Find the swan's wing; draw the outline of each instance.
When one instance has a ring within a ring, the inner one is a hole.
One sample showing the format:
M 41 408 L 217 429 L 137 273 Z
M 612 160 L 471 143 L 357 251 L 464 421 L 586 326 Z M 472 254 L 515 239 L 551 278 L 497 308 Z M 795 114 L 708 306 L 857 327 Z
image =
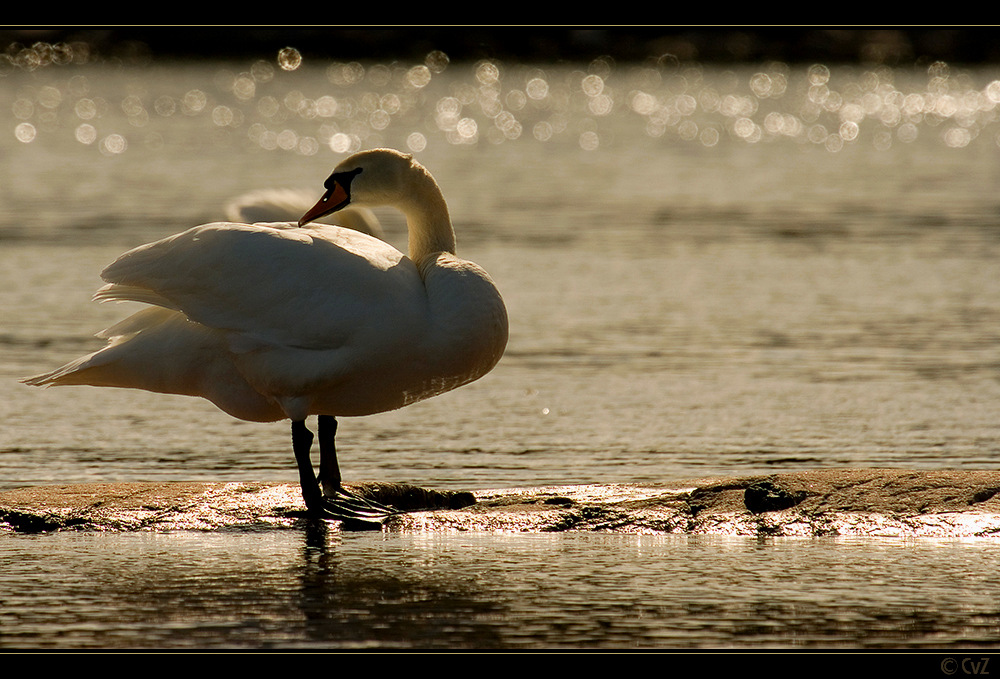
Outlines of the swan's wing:
M 291 224 L 246 224 L 212 223 L 128 251 L 101 273 L 108 285 L 97 292 L 95 299 L 140 301 L 182 311 L 191 320 L 209 327 L 236 332 L 245 340 L 243 348 L 251 348 L 254 342 L 306 348 L 334 348 L 359 339 L 370 326 L 396 316 L 404 324 L 423 302 L 422 282 L 414 265 L 394 248 L 372 237 L 335 226 L 314 225 L 301 228 Z

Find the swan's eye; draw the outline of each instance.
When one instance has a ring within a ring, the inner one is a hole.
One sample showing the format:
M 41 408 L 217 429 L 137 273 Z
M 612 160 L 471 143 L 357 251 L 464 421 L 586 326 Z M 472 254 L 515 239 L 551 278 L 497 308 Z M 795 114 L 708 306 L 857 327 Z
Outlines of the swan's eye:
M 355 176 L 362 172 L 362 168 L 357 168 L 352 171 L 336 172 L 330 175 L 324 183 L 324 188 L 330 190 L 338 184 L 343 187 L 345 191 L 349 192 L 351 182 Z

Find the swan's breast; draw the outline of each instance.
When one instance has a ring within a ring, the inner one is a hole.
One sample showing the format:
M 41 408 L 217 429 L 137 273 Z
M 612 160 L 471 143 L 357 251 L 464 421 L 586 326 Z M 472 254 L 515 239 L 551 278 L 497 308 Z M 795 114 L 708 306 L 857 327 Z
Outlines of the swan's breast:
M 502 297 L 489 275 L 480 266 L 447 253 L 436 253 L 419 264 L 427 292 L 431 325 L 419 351 L 428 368 L 419 383 L 406 391 L 405 402 L 410 403 L 442 393 L 476 380 L 490 371 L 502 357 L 508 338 L 508 317 Z

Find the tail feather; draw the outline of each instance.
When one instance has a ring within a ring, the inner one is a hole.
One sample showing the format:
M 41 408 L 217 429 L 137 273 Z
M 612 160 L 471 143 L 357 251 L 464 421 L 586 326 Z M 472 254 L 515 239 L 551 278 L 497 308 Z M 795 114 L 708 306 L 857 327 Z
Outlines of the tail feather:
M 85 384 L 90 384 L 81 374 L 89 367 L 88 364 L 101 352 L 94 353 L 81 357 L 53 371 L 31 377 L 21 379 L 20 382 L 32 386 L 45 387 L 62 385 Z
M 97 337 L 107 340 L 108 344 L 99 350 L 74 360 L 50 372 L 19 380 L 26 385 L 43 387 L 65 385 L 114 385 L 113 383 L 99 378 L 94 369 L 105 367 L 117 359 L 116 355 L 109 350 L 137 335 L 180 315 L 178 312 L 158 307 L 149 307 L 134 314 L 97 334 Z
M 174 304 L 159 294 L 147 288 L 110 283 L 97 290 L 93 297 L 94 301 L 102 302 L 115 301 L 119 302 L 130 301 L 143 303 L 174 310 L 179 310 Z
M 96 337 L 113 342 L 120 341 L 173 318 L 179 312 L 157 306 L 153 306 L 141 310 L 129 316 L 112 326 L 97 333 Z

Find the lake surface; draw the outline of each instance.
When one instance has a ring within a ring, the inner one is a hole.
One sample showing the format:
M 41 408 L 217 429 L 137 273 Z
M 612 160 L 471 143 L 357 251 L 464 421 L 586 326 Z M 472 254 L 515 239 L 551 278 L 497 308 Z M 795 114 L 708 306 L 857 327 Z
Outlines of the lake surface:
M 113 66 L 102 63 L 8 69 L 0 78 L 0 164 L 0 489 L 42 484 L 121 481 L 297 480 L 286 425 L 239 423 L 199 399 L 93 388 L 32 389 L 16 382 L 101 346 L 91 335 L 125 316 L 132 307 L 91 303 L 101 268 L 130 247 L 221 217 L 227 201 L 248 190 L 275 187 L 320 189 L 331 168 L 351 150 L 387 145 L 415 152 L 441 183 L 456 227 L 459 253 L 490 271 L 507 302 L 512 329 L 507 354 L 492 374 L 467 387 L 393 413 L 341 421 L 339 439 L 346 480 L 389 480 L 454 490 L 604 482 L 648 482 L 824 467 L 998 468 L 1000 461 L 999 71 L 939 66 L 910 70 L 754 65 L 731 69 L 665 64 L 655 68 L 600 62 L 565 66 L 494 64 L 316 64 L 284 71 L 271 55 L 259 62 Z M 0 620 L 0 647 L 654 648 L 993 645 L 999 640 L 994 542 L 723 540 L 649 536 L 341 535 L 315 540 L 296 531 L 245 535 L 0 535 L 5 595 Z M 379 211 L 392 243 L 405 245 L 405 230 L 395 213 Z
M 0 646 L 7 648 L 198 648 L 371 650 L 376 649 L 652 650 L 662 648 L 703 649 L 935 649 L 941 647 L 993 647 L 1000 622 L 1000 579 L 994 567 L 1000 548 L 996 543 L 875 540 L 756 540 L 692 536 L 413 534 L 336 534 L 315 540 L 294 530 L 255 534 L 72 534 L 5 537 L 0 543 L 0 553 L 18 587 L 5 589 L 0 617 Z

